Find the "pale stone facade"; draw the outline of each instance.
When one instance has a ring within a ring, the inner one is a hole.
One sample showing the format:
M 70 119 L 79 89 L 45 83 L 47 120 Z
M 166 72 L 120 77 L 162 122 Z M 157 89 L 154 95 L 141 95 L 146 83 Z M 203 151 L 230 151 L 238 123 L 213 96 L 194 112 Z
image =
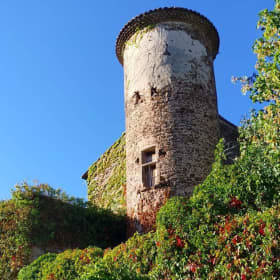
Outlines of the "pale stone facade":
M 213 69 L 213 61 L 218 51 L 219 39 L 216 29 L 206 18 L 190 10 L 179 8 L 167 8 L 154 10 L 135 18 L 125 26 L 121 32 L 117 42 L 117 55 L 124 68 L 125 90 L 126 136 L 127 213 L 130 220 L 130 231 L 148 231 L 155 222 L 156 213 L 168 197 L 175 195 L 189 196 L 192 192 L 195 185 L 202 182 L 209 173 L 213 162 L 214 150 L 219 138 L 219 127 L 215 81 Z

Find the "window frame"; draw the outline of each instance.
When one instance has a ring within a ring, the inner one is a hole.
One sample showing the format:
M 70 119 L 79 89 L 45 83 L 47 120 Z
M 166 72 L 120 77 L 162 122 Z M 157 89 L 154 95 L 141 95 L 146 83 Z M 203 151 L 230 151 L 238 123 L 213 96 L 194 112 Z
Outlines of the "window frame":
M 141 177 L 142 185 L 145 189 L 149 189 L 155 186 L 157 182 L 156 181 L 157 176 L 158 172 L 157 156 L 157 152 L 156 146 L 151 146 L 141 151 Z M 149 159 L 150 155 L 147 157 L 147 154 L 152 154 L 151 155 L 151 159 L 147 160 L 147 158 Z M 152 174 L 153 175 L 153 171 L 154 172 L 154 176 L 152 176 L 151 175 Z M 149 175 L 146 174 L 150 174 L 150 175 L 149 177 Z

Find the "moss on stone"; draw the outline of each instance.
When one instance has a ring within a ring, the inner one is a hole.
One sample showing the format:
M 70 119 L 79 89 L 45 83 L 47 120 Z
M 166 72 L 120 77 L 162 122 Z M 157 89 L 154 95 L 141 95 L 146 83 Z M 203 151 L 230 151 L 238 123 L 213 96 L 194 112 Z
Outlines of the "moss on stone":
M 88 170 L 88 177 L 87 181 L 88 185 L 88 200 L 94 204 L 98 206 L 103 208 L 110 209 L 116 213 L 125 213 L 126 205 L 125 193 L 126 189 L 126 165 L 125 142 L 125 134 L 123 134 Z
M 137 48 L 139 47 L 139 43 L 140 43 L 144 35 L 145 34 L 155 28 L 156 25 L 154 24 L 150 24 L 150 25 L 140 28 L 142 27 L 139 27 L 137 28 L 133 36 L 127 41 L 126 40 L 125 46 L 135 46 Z

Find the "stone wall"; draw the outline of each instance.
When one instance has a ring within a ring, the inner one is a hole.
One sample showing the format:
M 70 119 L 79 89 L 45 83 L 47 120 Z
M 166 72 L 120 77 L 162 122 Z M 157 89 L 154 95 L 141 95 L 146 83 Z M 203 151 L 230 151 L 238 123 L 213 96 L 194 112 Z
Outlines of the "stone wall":
M 96 205 L 103 208 L 108 208 L 117 213 L 126 213 L 126 171 L 125 164 L 126 166 L 125 145 L 125 132 L 97 161 L 92 164 L 88 171 L 83 174 L 83 179 L 87 180 L 88 188 L 88 199 Z M 225 138 L 225 147 L 235 147 L 232 154 L 228 155 L 226 163 L 231 163 L 234 157 L 238 156 L 239 152 L 239 147 L 237 142 L 238 130 L 236 126 L 219 115 L 219 124 L 220 138 Z M 161 204 L 154 203 L 154 214 L 148 217 L 144 216 L 141 220 L 150 219 L 154 220 L 157 211 Z M 149 220 L 145 221 L 149 223 Z
M 219 134 L 216 91 L 213 69 L 213 56 L 207 52 L 207 46 L 198 39 L 199 33 L 194 38 L 191 24 L 179 22 L 166 22 L 157 24 L 152 28 L 138 32 L 127 41 L 123 54 L 125 85 L 126 139 L 127 216 L 132 220 L 131 230 L 143 232 L 150 230 L 155 221 L 155 212 L 172 195 L 190 196 L 195 185 L 201 183 L 209 173 L 214 157 L 214 150 L 218 140 Z M 155 174 L 152 186 L 146 186 L 143 181 L 143 157 L 140 153 L 152 147 L 155 151 Z M 210 45 L 212 42 L 203 42 Z
M 230 130 L 234 130 L 228 121 L 219 119 L 217 107 L 217 100 L 213 64 L 214 59 L 218 51 L 219 39 L 216 29 L 206 18 L 195 12 L 181 8 L 165 8 L 147 12 L 131 20 L 122 30 L 117 40 L 116 49 L 117 57 L 124 67 L 126 130 L 126 210 L 130 221 L 128 230 L 131 234 L 135 231 L 144 232 L 150 230 L 155 222 L 156 213 L 169 197 L 175 195 L 188 196 L 192 193 L 194 186 L 202 182 L 210 172 L 212 163 L 214 159 L 214 150 L 220 135 L 220 130 L 224 132 L 228 144 L 228 138 L 235 137 Z M 92 196 L 99 184 L 104 193 L 108 189 L 107 178 L 114 172 L 117 163 L 113 163 L 104 169 L 102 175 L 91 168 L 89 180 L 92 200 L 99 201 L 98 196 L 101 191 Z M 230 158 L 229 162 L 234 157 L 230 147 Z
M 226 155 L 226 159 L 225 164 L 229 164 L 233 163 L 233 161 L 239 154 L 239 145 L 237 140 L 238 136 L 238 131 L 237 127 L 225 119 L 223 117 L 219 116 L 219 120 L 220 138 L 224 138 L 225 141 L 224 146 L 224 150 Z

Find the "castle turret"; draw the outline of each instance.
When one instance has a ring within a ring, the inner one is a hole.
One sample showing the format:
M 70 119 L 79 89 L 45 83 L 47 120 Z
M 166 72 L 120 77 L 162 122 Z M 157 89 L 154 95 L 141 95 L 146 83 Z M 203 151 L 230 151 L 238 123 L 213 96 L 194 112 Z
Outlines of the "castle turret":
M 219 135 L 216 88 L 213 67 L 213 62 L 218 51 L 219 43 L 218 33 L 210 21 L 196 12 L 182 8 L 164 8 L 150 11 L 132 19 L 122 30 L 117 40 L 116 48 L 117 56 L 124 69 L 126 127 L 127 213 L 130 220 L 130 232 L 137 231 L 143 232 L 149 230 L 155 222 L 156 213 L 169 197 L 175 195 L 188 196 L 192 193 L 194 186 L 202 182 L 209 173 L 214 157 L 214 151 Z

